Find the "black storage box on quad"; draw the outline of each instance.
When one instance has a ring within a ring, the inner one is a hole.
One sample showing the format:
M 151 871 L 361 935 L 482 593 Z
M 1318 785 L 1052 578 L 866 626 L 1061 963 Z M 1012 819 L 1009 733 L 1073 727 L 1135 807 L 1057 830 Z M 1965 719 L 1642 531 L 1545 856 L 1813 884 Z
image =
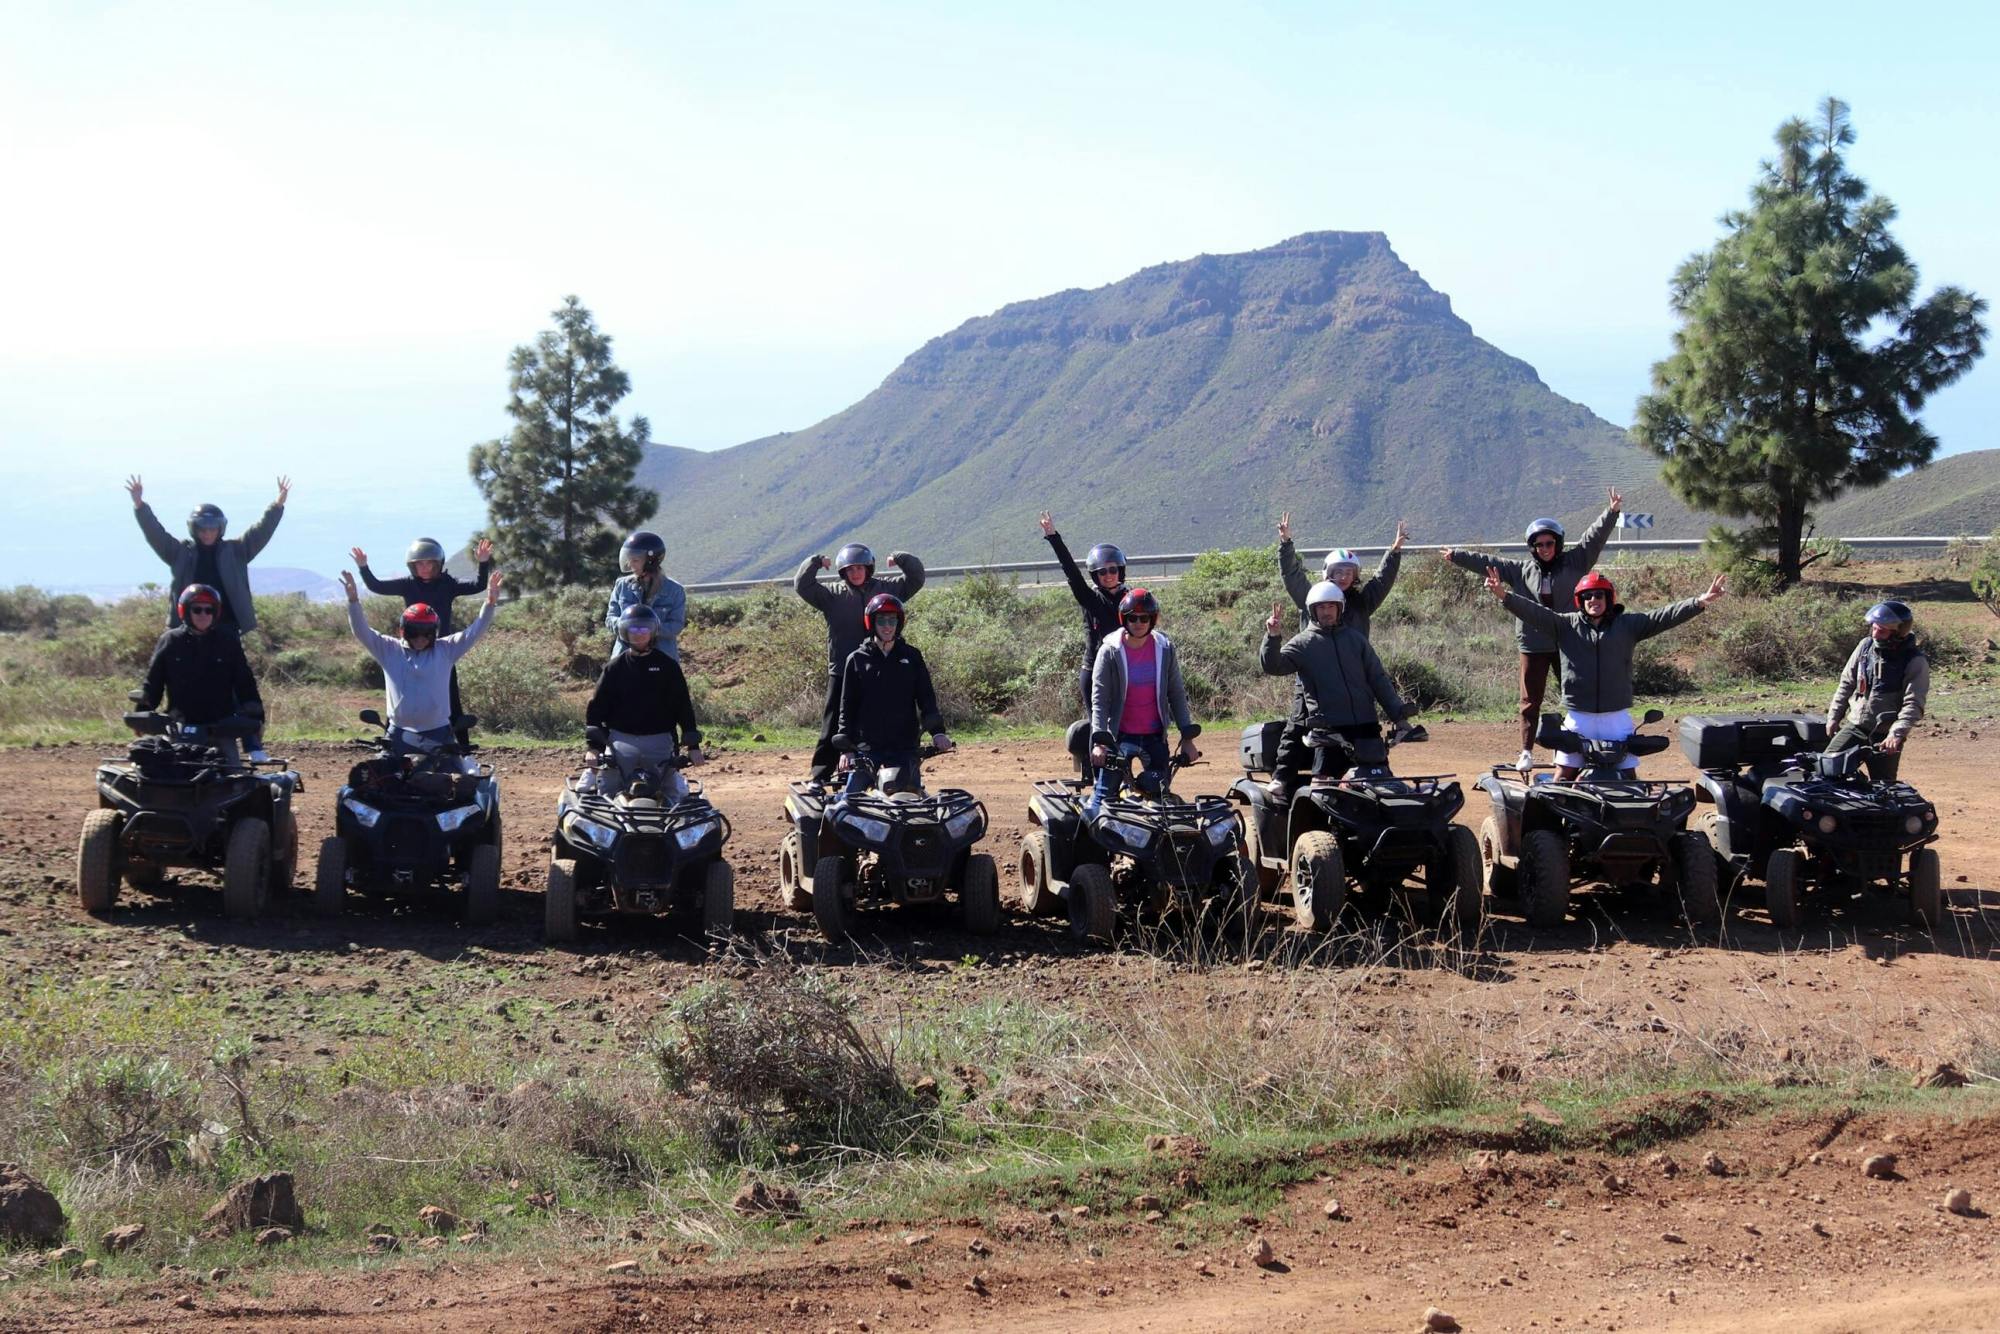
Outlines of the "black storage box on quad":
M 1285 726 L 1281 720 L 1250 724 L 1243 729 L 1240 748 L 1242 766 L 1246 773 L 1274 773 L 1280 740 Z
M 1789 715 L 1711 715 L 1683 717 L 1680 722 L 1679 745 L 1686 758 L 1700 769 L 1725 769 L 1774 760 L 1807 751 L 1822 751 L 1829 739 L 1824 719 L 1816 715 L 1797 714 Z

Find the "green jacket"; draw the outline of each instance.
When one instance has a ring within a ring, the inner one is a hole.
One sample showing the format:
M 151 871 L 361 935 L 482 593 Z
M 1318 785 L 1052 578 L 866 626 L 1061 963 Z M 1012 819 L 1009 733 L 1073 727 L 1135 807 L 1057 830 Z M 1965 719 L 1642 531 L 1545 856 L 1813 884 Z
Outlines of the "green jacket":
M 216 545 L 216 562 L 221 593 L 228 601 L 241 631 L 255 630 L 256 622 L 247 566 L 269 542 L 283 515 L 283 505 L 274 502 L 239 538 L 222 538 Z M 168 628 L 178 624 L 176 601 L 181 591 L 192 581 L 198 558 L 195 539 L 173 537 L 157 518 L 149 504 L 142 503 L 135 507 L 136 519 L 146 539 L 171 572 L 168 600 Z
M 1562 698 L 1567 710 L 1594 713 L 1607 713 L 1630 708 L 1633 702 L 1633 657 L 1638 644 L 1700 614 L 1705 605 L 1697 598 L 1689 598 L 1652 612 L 1630 612 L 1615 604 L 1601 624 L 1593 624 L 1580 612 L 1557 613 L 1518 593 L 1507 593 L 1503 605 L 1522 622 L 1544 633 L 1555 645 L 1560 655 Z

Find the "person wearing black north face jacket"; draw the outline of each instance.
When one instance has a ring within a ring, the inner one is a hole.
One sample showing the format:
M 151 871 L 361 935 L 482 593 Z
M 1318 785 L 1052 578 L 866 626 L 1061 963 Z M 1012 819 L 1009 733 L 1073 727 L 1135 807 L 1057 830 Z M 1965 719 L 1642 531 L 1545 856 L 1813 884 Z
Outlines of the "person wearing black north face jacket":
M 621 616 L 618 635 L 624 650 L 608 660 L 585 712 L 586 726 L 604 732 L 597 739 L 606 749 L 613 774 L 608 785 L 600 778 L 598 790 L 618 791 L 645 766 L 660 767 L 685 746 L 689 765 L 702 764 L 701 736 L 684 672 L 677 660 L 660 649 L 661 617 L 647 604 L 635 604 Z M 668 767 L 662 769 L 664 795 L 677 799 L 685 789 L 679 774 Z
M 925 585 L 924 564 L 909 552 L 891 552 L 887 562 L 901 573 L 877 577 L 873 552 L 857 542 L 842 547 L 833 561 L 822 555 L 807 558 L 795 575 L 794 591 L 825 618 L 828 635 L 828 688 L 823 708 L 822 729 L 811 760 L 811 778 L 817 783 L 831 780 L 838 754 L 832 742 L 838 723 L 841 685 L 845 661 L 869 634 L 864 625 L 866 607 L 873 597 L 886 593 L 906 603 Z M 839 581 L 830 587 L 819 582 L 818 571 L 835 568 Z
M 261 718 L 263 709 L 260 693 L 238 635 L 217 628 L 221 598 L 215 589 L 196 583 L 184 589 L 177 603 L 183 623 L 164 633 L 156 643 L 140 691 L 139 708 L 156 710 L 163 701 L 187 723 L 208 724 L 239 715 Z
M 865 624 L 870 637 L 845 660 L 840 688 L 838 728 L 831 740 L 849 774 L 845 795 L 861 792 L 879 775 L 885 783 L 901 780 L 902 786 L 914 786 L 919 769 L 919 726 L 931 733 L 934 745 L 941 753 L 954 747 L 944 728 L 930 673 L 921 652 L 901 638 L 905 609 L 897 598 L 878 593 L 865 607 Z M 874 770 L 854 762 L 854 753 L 859 746 L 868 747 Z
M 1098 543 L 1087 552 L 1088 579 L 1079 567 L 1055 527 L 1051 514 L 1045 510 L 1037 517 L 1042 533 L 1052 548 L 1073 595 L 1084 615 L 1085 651 L 1079 675 L 1081 701 L 1087 718 L 1090 708 L 1093 667 L 1098 649 L 1105 638 L 1120 631 L 1119 605 L 1125 593 L 1126 559 L 1121 549 L 1109 543 Z

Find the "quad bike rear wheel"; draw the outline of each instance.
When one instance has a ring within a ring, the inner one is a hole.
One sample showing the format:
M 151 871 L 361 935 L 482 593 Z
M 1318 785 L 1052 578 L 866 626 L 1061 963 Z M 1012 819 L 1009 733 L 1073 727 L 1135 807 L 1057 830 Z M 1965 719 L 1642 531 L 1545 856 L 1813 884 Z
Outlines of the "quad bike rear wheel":
M 805 882 L 802 864 L 803 851 L 801 834 L 795 829 L 786 834 L 781 842 L 779 857 L 779 888 L 781 901 L 789 911 L 802 913 L 812 910 L 812 894 Z
M 1264 935 L 1268 920 L 1260 882 L 1248 858 L 1240 854 L 1219 861 L 1212 881 L 1223 906 L 1240 930 L 1246 950 L 1253 949 Z
M 703 934 L 710 939 L 727 938 L 732 934 L 734 925 L 734 870 L 727 861 L 719 859 L 709 865 L 705 873 L 703 888 Z
M 1108 942 L 1114 938 L 1116 899 L 1108 868 L 1096 863 L 1086 863 L 1076 868 L 1068 884 L 1066 896 L 1071 937 L 1079 941 L 1093 940 Z
M 77 864 L 77 887 L 80 904 L 87 913 L 98 914 L 110 911 L 116 900 L 121 870 L 118 842 L 122 820 L 118 812 L 106 808 L 90 811 L 84 820 L 80 837 Z
M 1712 924 L 1720 921 L 1722 916 L 1717 860 L 1708 838 L 1701 832 L 1681 832 L 1673 835 L 1670 842 L 1670 857 L 1683 911 L 1691 923 Z
M 1909 875 L 1909 906 L 1912 920 L 1924 929 L 1933 931 L 1944 921 L 1947 910 L 1941 883 L 1941 861 L 1935 848 L 1925 847 L 1912 854 Z
M 1031 829 L 1023 838 L 1018 864 L 1018 872 L 1021 883 L 1020 900 L 1023 912 L 1029 916 L 1053 916 L 1063 908 L 1061 897 L 1053 892 L 1049 876 L 1050 839 L 1044 829 Z
M 499 848 L 491 843 L 481 843 L 472 850 L 465 878 L 466 918 L 470 925 L 488 925 L 497 919 L 499 911 L 500 871 Z
M 1773 925 L 1782 930 L 1796 929 L 1803 917 L 1803 886 L 1805 858 L 1798 850 L 1786 848 L 1773 851 L 1768 859 L 1765 872 L 1765 904 Z
M 1553 830 L 1533 830 L 1522 838 L 1518 875 L 1526 919 L 1532 927 L 1547 929 L 1561 926 L 1567 916 L 1570 885 L 1569 851 L 1561 836 Z
M 843 869 L 842 858 L 836 854 L 829 854 L 820 858 L 815 867 L 813 878 L 812 908 L 822 934 L 829 942 L 839 942 L 848 938 L 847 907 L 842 893 Z
M 975 934 L 990 934 L 998 928 L 1001 916 L 997 867 L 991 855 L 975 853 L 968 856 L 962 884 L 959 890 L 960 907 L 965 930 Z
M 343 911 L 346 891 L 347 851 L 344 840 L 335 836 L 324 839 L 320 845 L 315 869 L 314 908 L 317 915 L 324 918 L 338 918 Z
M 1462 941 L 1469 941 L 1477 937 L 1484 920 L 1485 871 L 1478 838 L 1466 827 L 1455 824 L 1447 831 L 1443 855 L 1427 867 L 1426 888 L 1440 930 L 1455 929 Z
M 273 892 L 288 893 L 295 880 L 299 856 L 299 834 L 297 818 L 288 805 L 277 814 L 273 825 L 272 844 L 273 856 L 270 885 Z
M 577 863 L 572 859 L 552 858 L 546 875 L 544 936 L 547 942 L 559 944 L 575 942 L 578 932 L 578 921 L 576 887 Z
M 1485 870 L 1486 887 L 1496 899 L 1514 899 L 1518 893 L 1518 875 L 1516 867 L 1507 863 L 1501 834 L 1497 821 L 1489 815 L 1481 824 L 1477 837 L 1478 848 Z
M 1245 803 L 1239 803 L 1238 810 L 1246 861 L 1254 876 L 1260 897 L 1270 897 L 1280 889 L 1285 872 L 1268 868 L 1264 864 L 1265 851 L 1259 829 L 1260 822 L 1255 807 Z
M 253 920 L 264 910 L 271 873 L 271 827 L 260 817 L 244 817 L 231 828 L 226 843 L 223 882 L 224 909 L 228 917 L 240 920 Z
M 1300 927 L 1317 932 L 1324 932 L 1332 928 L 1343 906 L 1347 890 L 1347 876 L 1342 851 L 1335 836 L 1325 831 L 1313 831 L 1300 836 L 1293 847 L 1290 862 L 1293 918 Z

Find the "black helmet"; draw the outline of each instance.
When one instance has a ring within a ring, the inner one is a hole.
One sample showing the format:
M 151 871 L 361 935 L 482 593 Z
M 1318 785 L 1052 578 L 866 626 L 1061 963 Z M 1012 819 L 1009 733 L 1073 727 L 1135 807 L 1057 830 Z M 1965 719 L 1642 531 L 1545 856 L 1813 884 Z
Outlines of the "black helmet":
M 435 561 L 442 567 L 446 560 L 446 553 L 440 542 L 435 539 L 426 537 L 417 539 L 412 542 L 406 553 L 406 564 L 414 577 L 416 562 L 425 560 Z
M 655 533 L 643 530 L 632 533 L 621 546 L 619 560 L 622 571 L 635 574 L 655 572 L 660 569 L 666 549 L 663 539 Z
M 1094 576 L 1103 570 L 1109 568 L 1115 568 L 1121 583 L 1125 577 L 1127 561 L 1126 556 L 1119 547 L 1109 543 L 1099 543 L 1092 547 L 1087 554 L 1085 565 L 1089 573 Z
M 627 608 L 621 615 L 618 628 L 618 638 L 629 646 L 631 632 L 636 628 L 650 631 L 652 643 L 658 644 L 663 628 L 662 620 L 654 608 L 644 603 L 637 603 Z
M 198 530 L 205 528 L 213 528 L 218 530 L 218 537 L 226 533 L 227 519 L 220 507 L 212 503 L 205 503 L 198 506 L 190 513 L 187 526 L 190 538 L 198 540 Z
M 1157 619 L 1159 615 L 1159 604 L 1157 598 L 1147 589 L 1141 587 L 1131 589 L 1120 599 L 1119 612 L 1121 619 L 1129 615 L 1140 614 L 1150 614 Z
M 876 617 L 881 614 L 892 614 L 898 617 L 898 634 L 907 623 L 907 613 L 902 600 L 888 593 L 879 593 L 870 598 L 864 609 L 863 622 L 865 632 L 874 634 Z
M 1872 605 L 1865 614 L 1865 623 L 1872 625 L 1880 624 L 1900 626 L 1899 633 L 1908 633 L 1913 626 L 1914 613 L 1906 603 L 1895 600 L 1885 600 Z
M 839 573 L 852 566 L 864 567 L 865 577 L 872 578 L 875 570 L 875 558 L 871 549 L 861 543 L 849 543 L 840 548 L 833 561 L 834 570 Z

